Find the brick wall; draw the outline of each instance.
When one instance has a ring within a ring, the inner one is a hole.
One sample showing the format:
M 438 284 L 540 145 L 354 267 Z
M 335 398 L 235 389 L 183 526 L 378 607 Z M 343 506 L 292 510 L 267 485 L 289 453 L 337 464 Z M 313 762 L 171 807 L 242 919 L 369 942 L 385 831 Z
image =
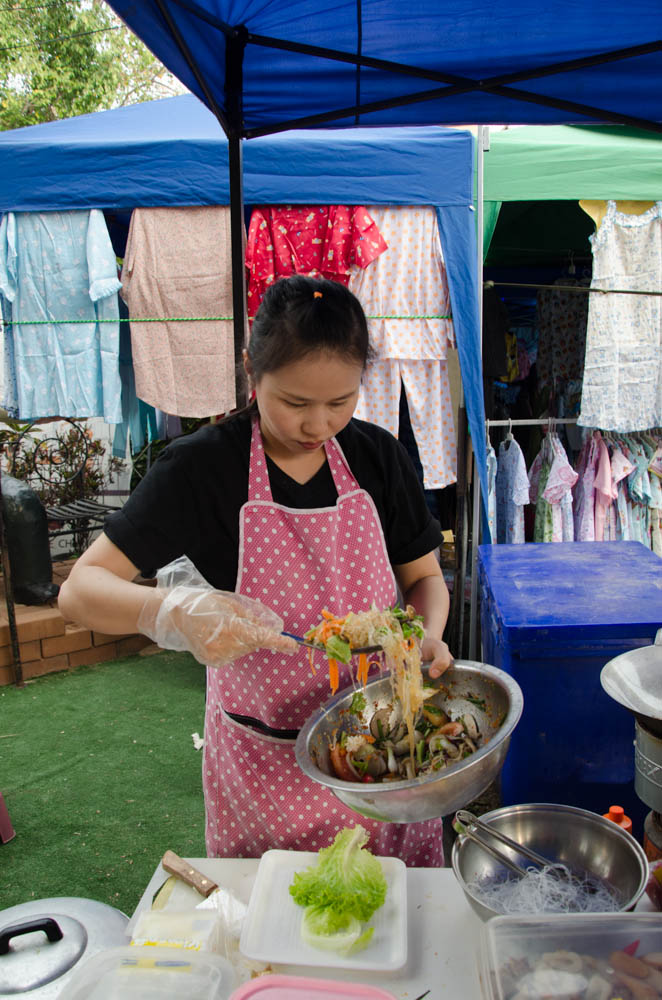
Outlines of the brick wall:
M 141 635 L 106 635 L 66 622 L 57 608 L 16 605 L 15 611 L 23 678 L 27 680 L 49 673 L 111 660 L 130 655 L 151 644 L 151 640 Z M 15 679 L 12 666 L 13 659 L 6 613 L 0 619 L 0 686 L 13 683 Z

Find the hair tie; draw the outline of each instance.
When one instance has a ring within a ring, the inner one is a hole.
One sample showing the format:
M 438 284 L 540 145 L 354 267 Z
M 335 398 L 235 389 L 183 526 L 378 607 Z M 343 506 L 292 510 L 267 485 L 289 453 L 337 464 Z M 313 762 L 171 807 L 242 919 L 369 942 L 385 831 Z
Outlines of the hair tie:
M 323 293 L 320 291 L 314 291 L 313 293 L 313 297 L 316 298 L 320 298 L 320 300 L 323 296 Z

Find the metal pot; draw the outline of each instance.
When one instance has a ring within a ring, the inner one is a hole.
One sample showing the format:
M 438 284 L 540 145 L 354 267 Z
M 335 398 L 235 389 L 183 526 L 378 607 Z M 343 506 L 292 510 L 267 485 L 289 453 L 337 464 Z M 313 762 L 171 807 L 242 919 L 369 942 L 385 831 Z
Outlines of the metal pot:
M 600 678 L 603 689 L 615 700 L 632 712 L 635 718 L 635 793 L 657 813 L 662 812 L 662 629 L 659 629 L 652 645 L 631 650 L 608 661 L 602 669 Z
M 105 949 L 127 944 L 126 928 L 129 918 L 119 910 L 101 902 L 78 897 L 54 897 L 25 903 L 0 911 L 0 997 L 24 998 L 44 1000 L 55 1000 L 72 975 L 78 963 Z

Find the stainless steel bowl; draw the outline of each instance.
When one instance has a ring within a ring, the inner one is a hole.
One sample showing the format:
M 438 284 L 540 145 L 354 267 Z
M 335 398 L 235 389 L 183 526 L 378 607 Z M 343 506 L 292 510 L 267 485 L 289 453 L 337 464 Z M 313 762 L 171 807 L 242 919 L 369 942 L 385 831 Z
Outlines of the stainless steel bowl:
M 480 820 L 553 862 L 565 864 L 571 871 L 588 875 L 609 885 L 617 894 L 621 912 L 632 909 L 645 890 L 648 874 L 648 862 L 643 849 L 633 837 L 614 823 L 593 812 L 570 806 L 544 803 L 507 806 L 480 816 Z M 453 870 L 471 907 L 484 921 L 502 912 L 485 904 L 477 893 L 467 887 L 477 878 L 492 878 L 508 874 L 504 867 L 465 835 L 460 834 L 453 845 L 451 860 Z M 506 847 L 506 855 L 512 856 Z M 501 848 L 495 840 L 494 846 Z
M 399 823 L 420 821 L 447 815 L 470 803 L 486 789 L 497 776 L 505 759 L 511 734 L 521 715 L 523 704 L 522 692 L 512 677 L 497 668 L 473 661 L 456 661 L 453 667 L 436 680 L 429 678 L 427 665 L 423 668 L 426 679 L 440 690 L 431 700 L 443 706 L 452 719 L 469 712 L 475 716 L 482 738 L 481 746 L 471 756 L 430 776 L 395 782 L 366 784 L 341 780 L 334 775 L 329 759 L 329 746 L 339 732 L 356 733 L 358 719 L 348 711 L 355 692 L 349 687 L 337 694 L 306 722 L 297 739 L 295 749 L 297 763 L 308 777 L 330 789 L 343 803 L 361 815 L 378 820 Z M 368 717 L 376 707 L 392 700 L 390 678 L 383 676 L 368 683 L 364 690 L 367 706 L 364 717 Z

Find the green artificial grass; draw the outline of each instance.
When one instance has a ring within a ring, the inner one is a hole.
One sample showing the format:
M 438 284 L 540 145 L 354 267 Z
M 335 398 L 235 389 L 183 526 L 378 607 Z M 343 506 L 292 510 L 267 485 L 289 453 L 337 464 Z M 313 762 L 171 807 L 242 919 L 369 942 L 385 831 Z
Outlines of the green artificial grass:
M 192 732 L 204 733 L 205 669 L 188 654 L 163 652 L 150 656 L 136 656 L 37 679 L 22 688 L 0 687 L 0 786 L 17 836 L 0 847 L 0 910 L 38 897 L 81 896 L 108 903 L 131 915 L 166 848 L 188 857 L 205 857 L 203 796 L 201 782 L 201 752 L 193 747 Z

